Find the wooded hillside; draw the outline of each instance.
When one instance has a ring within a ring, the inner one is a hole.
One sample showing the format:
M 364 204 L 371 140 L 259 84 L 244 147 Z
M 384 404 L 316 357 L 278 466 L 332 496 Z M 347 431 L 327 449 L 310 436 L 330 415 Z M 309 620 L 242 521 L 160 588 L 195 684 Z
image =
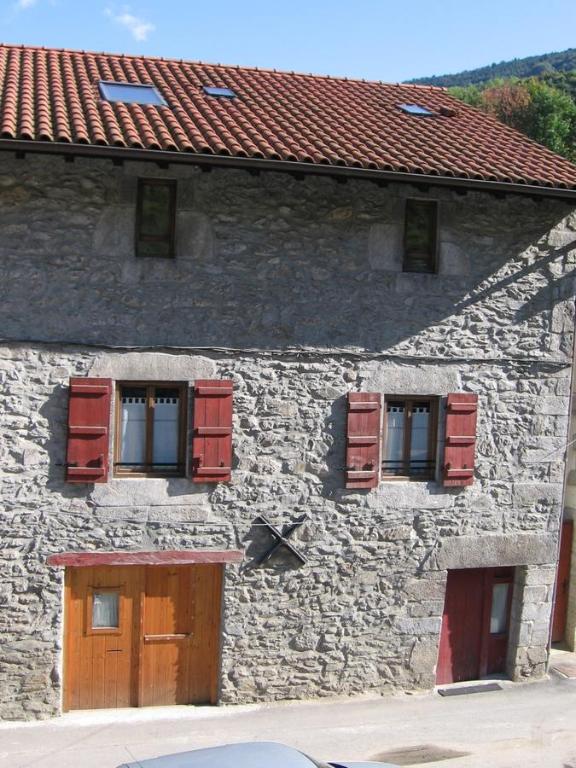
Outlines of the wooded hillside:
M 454 74 L 426 77 L 410 80 L 409 83 L 446 87 L 482 84 L 494 79 L 512 77 L 525 78 L 544 75 L 555 72 L 565 72 L 576 70 L 576 47 L 560 52 L 555 52 L 496 63 L 483 67 Z
M 447 87 L 458 98 L 489 113 L 555 152 L 576 162 L 576 49 L 570 49 L 564 52 L 547 54 L 509 61 L 447 76 L 423 78 L 410 82 Z

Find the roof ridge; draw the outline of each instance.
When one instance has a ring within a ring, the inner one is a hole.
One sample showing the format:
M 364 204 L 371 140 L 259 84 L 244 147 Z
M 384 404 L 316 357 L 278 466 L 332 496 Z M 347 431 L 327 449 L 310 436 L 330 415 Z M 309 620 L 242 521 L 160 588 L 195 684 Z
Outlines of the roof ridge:
M 447 91 L 446 87 L 397 82 L 334 75 L 309 73 L 291 70 L 234 64 L 227 64 L 220 62 L 212 62 L 174 57 L 140 54 L 131 54 L 47 46 L 42 46 L 0 42 L 0 48 L 6 48 L 35 51 L 50 51 L 54 52 L 115 57 L 121 59 L 133 59 L 161 61 L 247 71 L 262 72 L 277 75 L 291 75 L 299 77 L 308 77 L 317 80 L 325 80 L 343 82 L 374 84 L 393 87 L 400 87 L 409 89 L 439 92 Z

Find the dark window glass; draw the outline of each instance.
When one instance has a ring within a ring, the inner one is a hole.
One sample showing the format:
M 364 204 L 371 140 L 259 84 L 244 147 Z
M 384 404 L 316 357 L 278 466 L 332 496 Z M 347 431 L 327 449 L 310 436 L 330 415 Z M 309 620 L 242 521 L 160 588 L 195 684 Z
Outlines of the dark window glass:
M 418 272 L 432 273 L 436 271 L 437 231 L 437 203 L 433 201 L 407 200 L 405 211 L 405 230 L 403 271 Z
M 203 90 L 205 94 L 216 97 L 232 99 L 236 97 L 235 92 L 229 88 L 223 87 L 203 86 Z
M 436 401 L 432 399 L 394 399 L 386 400 L 386 410 L 382 472 L 384 478 L 405 477 L 424 480 L 433 478 L 435 466 L 435 447 Z
M 174 244 L 176 187 L 174 181 L 154 180 L 139 180 L 136 225 L 136 251 L 138 256 L 152 256 L 169 258 L 174 256 Z

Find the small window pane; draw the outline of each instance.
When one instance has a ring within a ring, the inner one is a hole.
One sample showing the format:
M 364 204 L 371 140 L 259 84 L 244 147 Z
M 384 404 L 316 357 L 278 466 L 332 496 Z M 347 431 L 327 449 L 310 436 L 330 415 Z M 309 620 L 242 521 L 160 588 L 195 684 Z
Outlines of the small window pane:
M 146 448 L 146 388 L 129 388 L 123 387 L 121 394 L 121 427 L 120 464 L 135 467 L 145 464 Z
M 236 93 L 231 89 L 224 87 L 207 86 L 203 86 L 203 90 L 205 94 L 216 97 L 232 99 L 236 97 Z
M 416 104 L 400 104 L 400 109 L 408 114 L 420 116 L 431 116 L 435 113 L 426 108 Z
M 405 406 L 404 402 L 392 401 L 387 404 L 387 418 L 384 465 L 384 472 L 388 474 L 397 474 L 402 472 L 403 466 L 404 434 L 405 410 Z
M 107 591 L 105 592 L 93 592 L 92 611 L 92 628 L 119 628 L 119 592 Z
M 412 413 L 412 424 L 410 450 L 410 454 L 411 474 L 420 474 L 428 472 L 429 454 L 429 433 L 430 411 L 430 404 L 426 402 L 417 402 L 413 404 Z
M 407 200 L 405 214 L 405 240 L 404 271 L 423 272 L 434 272 L 436 256 L 436 225 L 437 207 L 434 201 Z
M 491 614 L 490 621 L 490 634 L 501 634 L 506 632 L 507 624 L 507 612 L 508 594 L 510 583 L 498 583 L 493 585 Z
M 179 399 L 179 393 L 177 389 L 160 388 L 156 390 L 153 423 L 153 462 L 157 470 L 160 464 L 168 469 L 176 469 L 178 461 L 179 425 L 179 414 L 180 410 Z
M 160 106 L 166 106 L 166 103 L 153 85 L 107 82 L 100 81 L 99 85 L 101 94 L 106 101 L 141 104 L 145 105 L 148 104 Z

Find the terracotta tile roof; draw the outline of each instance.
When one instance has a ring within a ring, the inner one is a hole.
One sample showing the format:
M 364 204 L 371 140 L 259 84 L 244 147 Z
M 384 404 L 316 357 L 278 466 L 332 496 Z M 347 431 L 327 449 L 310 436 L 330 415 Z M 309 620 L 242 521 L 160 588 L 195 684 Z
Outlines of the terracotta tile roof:
M 561 188 L 576 189 L 576 166 L 484 114 L 453 99 L 446 91 L 431 87 L 400 85 L 154 58 L 0 45 L 0 139 L 83 144 L 285 161 Z M 97 83 L 102 80 L 154 84 L 169 106 L 158 106 L 112 103 L 102 100 Z M 231 88 L 238 96 L 232 100 L 205 95 L 203 85 Z M 431 117 L 418 117 L 401 111 L 400 104 L 418 104 L 436 113 Z

